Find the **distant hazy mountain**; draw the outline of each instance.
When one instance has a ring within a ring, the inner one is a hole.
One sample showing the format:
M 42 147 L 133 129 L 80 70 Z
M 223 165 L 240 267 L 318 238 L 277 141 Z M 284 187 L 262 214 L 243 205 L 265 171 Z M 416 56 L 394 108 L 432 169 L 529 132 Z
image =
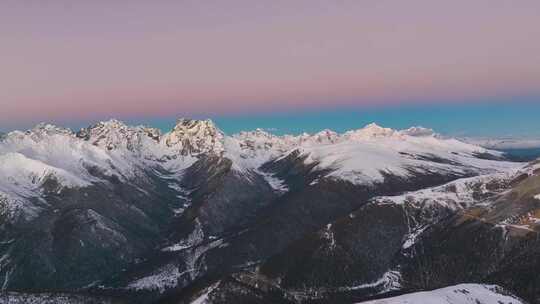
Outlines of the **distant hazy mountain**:
M 101 122 L 77 132 L 43 123 L 30 130 L 9 132 L 0 143 L 0 282 L 9 302 L 45 297 L 76 303 L 107 301 L 111 303 L 250 303 L 359 302 L 370 298 L 474 282 L 499 285 L 532 302 L 539 300 L 538 261 L 540 165 L 507 161 L 503 153 L 454 139 L 441 137 L 429 129 L 392 130 L 373 124 L 341 134 L 328 130 L 313 134 L 276 136 L 261 130 L 226 135 L 210 121 L 181 119 L 169 133 L 142 126 L 128 126 L 116 120 Z
M 487 139 L 467 138 L 463 141 L 473 144 L 481 146 L 488 149 L 492 149 L 503 152 L 507 158 L 517 161 L 530 161 L 540 157 L 540 139 L 518 139 L 514 138 L 498 139 Z
M 491 149 L 498 149 L 502 150 L 515 149 L 527 149 L 540 148 L 540 139 L 525 139 L 513 138 L 491 139 L 465 138 L 464 141 Z

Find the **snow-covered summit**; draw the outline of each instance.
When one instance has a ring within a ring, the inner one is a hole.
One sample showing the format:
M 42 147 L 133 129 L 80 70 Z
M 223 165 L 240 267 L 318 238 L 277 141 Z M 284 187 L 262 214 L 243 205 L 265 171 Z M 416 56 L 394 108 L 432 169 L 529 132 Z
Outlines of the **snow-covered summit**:
M 356 140 L 364 140 L 386 138 L 399 138 L 404 136 L 421 137 L 426 137 L 439 136 L 435 131 L 431 129 L 418 126 L 414 126 L 407 129 L 401 130 L 397 130 L 389 128 L 382 127 L 375 123 L 372 123 L 367 125 L 363 128 L 356 130 L 349 131 L 344 134 L 344 137 L 349 139 Z
M 346 132 L 344 135 L 346 138 L 354 140 L 361 140 L 377 138 L 386 137 L 390 137 L 395 136 L 399 132 L 390 128 L 385 128 L 380 126 L 375 123 L 371 123 L 363 128 Z

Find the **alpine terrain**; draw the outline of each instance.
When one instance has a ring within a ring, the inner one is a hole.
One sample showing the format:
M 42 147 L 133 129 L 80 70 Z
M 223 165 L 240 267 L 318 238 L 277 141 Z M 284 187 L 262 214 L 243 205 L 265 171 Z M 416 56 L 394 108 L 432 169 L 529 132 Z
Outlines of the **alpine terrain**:
M 0 303 L 432 303 L 465 304 L 472 303 L 540 303 L 540 161 L 518 162 L 499 152 L 439 135 L 432 130 L 418 127 L 398 131 L 373 124 L 341 134 L 328 130 L 313 134 L 276 136 L 259 129 L 227 136 L 209 120 L 178 119 L 176 126 L 167 133 L 145 126 L 129 126 L 117 120 L 103 121 L 76 132 L 44 123 L 26 131 L 13 131 L 0 137 Z

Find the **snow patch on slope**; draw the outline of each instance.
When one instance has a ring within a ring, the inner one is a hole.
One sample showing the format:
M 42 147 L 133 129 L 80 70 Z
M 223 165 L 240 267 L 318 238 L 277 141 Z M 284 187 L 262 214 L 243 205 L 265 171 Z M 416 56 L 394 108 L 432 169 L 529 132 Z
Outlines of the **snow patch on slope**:
M 205 304 L 209 303 L 209 295 L 217 288 L 218 288 L 221 282 L 222 281 L 218 281 L 218 282 L 214 284 L 209 287 L 197 298 L 190 303 L 193 304 Z
M 379 279 L 373 282 L 345 288 L 343 289 L 348 290 L 360 290 L 370 288 L 381 288 L 379 293 L 383 293 L 391 291 L 398 290 L 401 288 L 401 272 L 393 270 L 389 270 Z
M 416 244 L 418 237 L 429 227 L 428 225 L 420 227 L 411 229 L 410 233 L 406 236 L 405 241 L 402 246 L 402 249 L 407 249 L 411 247 L 415 244 Z
M 522 171 L 518 169 L 513 169 L 506 172 L 459 179 L 441 186 L 424 189 L 395 196 L 384 196 L 374 198 L 372 202 L 376 204 L 396 204 L 402 206 L 407 215 L 409 229 L 409 233 L 405 236 L 402 249 L 408 249 L 414 245 L 419 237 L 425 230 L 428 227 L 446 216 L 449 210 L 453 212 L 474 206 L 487 205 L 491 203 L 491 199 L 497 195 L 504 193 L 510 190 L 510 182 Z M 414 216 L 410 215 L 410 209 L 423 212 L 420 220 Z
M 424 292 L 413 293 L 391 298 L 362 302 L 365 304 L 447 304 L 476 304 L 480 303 L 487 304 L 498 304 L 502 303 L 509 304 L 521 304 L 526 303 L 519 299 L 510 295 L 501 288 L 497 286 L 493 285 L 467 284 L 461 284 L 455 286 Z
M 158 269 L 154 274 L 149 276 L 141 278 L 129 284 L 128 287 L 129 289 L 140 290 L 156 290 L 163 294 L 166 289 L 176 287 L 178 280 L 183 274 L 179 272 L 179 267 L 173 264 L 168 264 Z
M 289 191 L 289 189 L 286 183 L 282 180 L 277 177 L 273 174 L 257 170 L 256 173 L 262 176 L 275 191 L 279 193 L 284 193 L 288 191 Z
M 386 196 L 378 197 L 374 199 L 377 203 L 390 203 L 402 205 L 406 203 L 420 203 L 424 206 L 439 206 L 447 208 L 451 210 L 458 210 L 470 207 L 479 201 L 474 196 L 475 192 L 482 194 L 494 193 L 495 189 L 487 190 L 487 184 L 499 180 L 501 184 L 505 184 L 511 180 L 519 170 L 519 168 L 513 168 L 505 172 L 459 179 L 440 186 L 424 189 L 395 196 Z

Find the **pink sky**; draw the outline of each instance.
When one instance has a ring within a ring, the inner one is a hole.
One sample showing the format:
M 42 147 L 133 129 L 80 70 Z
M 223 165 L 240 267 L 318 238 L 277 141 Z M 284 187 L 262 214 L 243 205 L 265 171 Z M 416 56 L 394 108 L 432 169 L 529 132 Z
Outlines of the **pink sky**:
M 326 1 L 313 0 L 151 1 L 25 1 L 8 0 L 0 2 L 0 123 L 21 120 L 41 120 L 98 116 L 163 115 L 182 113 L 228 113 L 296 109 L 343 104 L 351 105 L 401 103 L 415 101 L 429 102 L 540 94 L 540 0 L 462 0 L 446 1 L 420 0 L 398 1 L 372 0 L 348 0 Z

